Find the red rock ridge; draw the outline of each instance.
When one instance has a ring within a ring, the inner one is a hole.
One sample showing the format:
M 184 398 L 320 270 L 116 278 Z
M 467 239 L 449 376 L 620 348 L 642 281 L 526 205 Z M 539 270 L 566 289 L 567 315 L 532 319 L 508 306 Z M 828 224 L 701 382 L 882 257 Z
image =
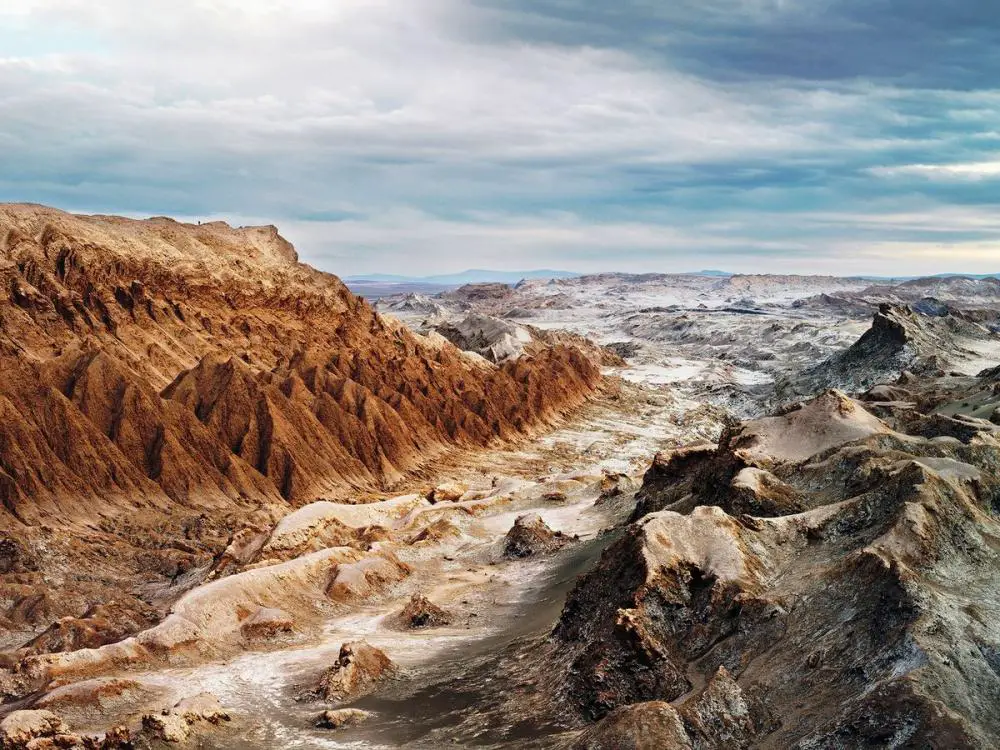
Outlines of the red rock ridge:
M 287 501 L 299 503 L 350 488 L 374 488 L 391 482 L 450 446 L 480 446 L 545 423 L 584 400 L 600 378 L 592 364 L 573 349 L 557 347 L 495 369 L 474 362 L 453 347 L 428 341 L 384 320 L 334 277 L 298 263 L 294 249 L 272 228 L 233 228 L 221 223 L 189 225 L 162 218 L 139 221 L 110 217 L 80 217 L 36 206 L 0 206 L 0 497 L 0 526 L 91 517 L 117 505 L 170 509 L 177 504 L 202 508 Z

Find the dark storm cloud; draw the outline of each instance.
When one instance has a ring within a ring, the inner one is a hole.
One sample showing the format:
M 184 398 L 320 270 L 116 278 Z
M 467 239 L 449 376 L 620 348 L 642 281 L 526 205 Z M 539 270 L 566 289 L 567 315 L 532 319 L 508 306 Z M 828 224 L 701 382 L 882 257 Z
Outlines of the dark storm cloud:
M 674 0 L 664 3 L 629 0 L 610 4 L 571 0 L 522 0 L 518 2 L 476 0 L 478 5 L 492 10 L 500 28 L 513 37 L 560 44 L 589 44 L 629 49 L 651 57 L 661 57 L 664 64 L 723 79 L 768 75 L 813 81 L 834 81 L 857 78 L 891 80 L 897 85 L 966 89 L 993 87 L 1000 69 L 1000 17 L 994 2 L 983 0 L 944 2 L 937 0 Z

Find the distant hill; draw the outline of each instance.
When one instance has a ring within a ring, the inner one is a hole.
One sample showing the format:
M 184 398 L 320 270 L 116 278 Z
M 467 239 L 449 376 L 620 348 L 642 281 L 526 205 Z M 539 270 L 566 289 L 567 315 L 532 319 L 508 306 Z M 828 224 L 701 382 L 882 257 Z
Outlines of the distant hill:
M 581 275 L 576 273 L 562 270 L 542 269 L 523 271 L 505 271 L 481 269 L 471 269 L 458 273 L 419 277 L 389 274 L 361 274 L 342 277 L 342 280 L 349 283 L 366 281 L 373 282 L 411 284 L 418 283 L 450 286 L 463 284 L 492 282 L 515 283 L 525 279 L 571 278 Z
M 952 273 L 940 273 L 940 274 L 916 276 L 896 276 L 894 277 L 870 275 L 866 276 L 852 276 L 847 278 L 860 279 L 870 281 L 896 284 L 925 279 L 963 279 L 980 280 L 996 278 L 1000 278 L 1000 273 L 994 274 L 974 274 Z
M 928 278 L 965 278 L 979 280 L 993 278 L 1000 278 L 1000 273 L 986 274 L 968 274 L 946 273 L 941 273 Z

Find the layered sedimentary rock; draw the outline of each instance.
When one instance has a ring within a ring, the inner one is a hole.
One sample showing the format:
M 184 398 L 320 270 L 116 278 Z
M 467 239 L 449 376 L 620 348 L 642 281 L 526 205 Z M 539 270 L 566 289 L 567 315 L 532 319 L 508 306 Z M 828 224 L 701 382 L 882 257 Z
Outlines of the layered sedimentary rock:
M 233 227 L 220 223 L 188 225 L 163 218 L 138 221 L 112 217 L 80 217 L 36 206 L 0 206 L 0 540 L 0 622 L 15 632 L 46 625 L 64 614 L 79 617 L 106 599 L 100 588 L 118 572 L 132 583 L 136 574 L 166 584 L 212 564 L 238 526 L 266 526 L 291 505 L 385 487 L 443 451 L 513 437 L 551 421 L 586 399 L 600 378 L 596 367 L 576 349 L 555 346 L 496 367 L 473 359 L 443 341 L 430 341 L 382 318 L 333 277 L 299 263 L 294 249 L 273 227 Z M 139 605 L 122 586 L 118 604 Z M 45 592 L 35 587 L 44 573 L 54 582 Z M 61 588 L 73 593 L 56 601 L 50 595 Z
M 1000 698 L 1000 609 L 995 594 L 1000 581 L 998 502 L 1000 495 L 1000 445 L 995 426 L 985 420 L 945 416 L 951 401 L 922 414 L 915 404 L 930 399 L 927 392 L 910 402 L 883 402 L 884 421 L 841 393 L 831 392 L 780 415 L 733 427 L 716 447 L 701 446 L 661 457 L 647 476 L 634 522 L 571 594 L 549 645 L 564 665 L 560 694 L 586 718 L 601 721 L 581 736 L 578 747 L 779 748 L 915 747 L 979 748 L 993 746 L 1000 732 L 996 703 Z M 956 403 L 990 385 L 964 379 Z M 941 381 L 924 391 L 953 387 Z

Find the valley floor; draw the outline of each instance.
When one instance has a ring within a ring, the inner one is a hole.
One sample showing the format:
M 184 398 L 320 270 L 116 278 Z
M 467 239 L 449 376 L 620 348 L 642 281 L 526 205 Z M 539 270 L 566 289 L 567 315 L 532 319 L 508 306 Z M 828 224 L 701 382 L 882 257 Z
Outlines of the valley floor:
M 984 587 L 992 584 L 991 559 L 1000 469 L 996 378 L 974 376 L 1000 354 L 994 307 L 925 313 L 880 301 L 903 291 L 866 288 L 859 280 L 771 279 L 623 279 L 612 277 L 501 289 L 469 289 L 431 300 L 410 297 L 379 303 L 419 333 L 452 339 L 470 359 L 514 360 L 536 347 L 567 343 L 605 366 L 601 393 L 554 429 L 501 448 L 446 453 L 375 503 L 369 495 L 306 504 L 263 531 L 241 533 L 189 591 L 179 580 L 169 617 L 132 637 L 97 648 L 28 656 L 9 675 L 27 707 L 54 711 L 77 732 L 98 736 L 114 725 L 143 726 L 139 747 L 162 748 L 179 739 L 204 749 L 429 747 L 675 747 L 656 743 L 675 730 L 679 747 L 733 747 L 777 747 L 793 736 L 802 748 L 852 747 L 837 732 L 882 736 L 853 720 L 876 698 L 899 713 L 903 733 L 952 731 L 948 710 L 924 715 L 924 686 L 909 678 L 935 659 L 948 666 L 951 652 L 922 630 L 937 581 L 964 580 L 934 566 L 954 538 Z M 979 630 L 976 670 L 996 673 L 989 601 L 963 627 Z M 790 694 L 786 676 L 808 687 L 815 706 Z M 631 741 L 652 726 L 653 744 L 616 744 L 623 730 Z M 980 688 L 972 700 L 990 700 L 992 687 Z M 830 639 L 829 649 L 813 652 L 816 638 Z M 841 625 L 872 633 L 872 644 Z M 220 707 L 187 709 L 193 699 Z M 843 597 L 823 609 L 826 595 Z
M 57 707 L 77 731 L 100 733 L 110 725 L 133 723 L 144 714 L 206 692 L 216 697 L 234 721 L 199 738 L 204 746 L 224 748 L 396 747 L 404 743 L 436 748 L 443 745 L 526 746 L 526 732 L 544 745 L 549 733 L 566 727 L 524 727 L 525 717 L 502 707 L 487 712 L 477 701 L 486 694 L 491 662 L 518 644 L 542 637 L 552 629 L 575 578 L 589 569 L 633 507 L 633 496 L 653 452 L 694 438 L 716 439 L 722 427 L 720 413 L 678 396 L 662 385 L 629 383 L 611 371 L 605 392 L 555 431 L 506 449 L 457 454 L 420 478 L 414 486 L 459 486 L 469 501 L 431 506 L 418 495 L 400 495 L 410 513 L 391 519 L 393 538 L 381 544 L 410 572 L 398 581 L 378 582 L 342 607 L 303 603 L 299 592 L 248 593 L 246 601 L 280 609 L 307 626 L 287 638 L 240 646 L 222 658 L 198 657 L 191 666 L 140 665 L 121 670 L 103 662 L 99 679 L 77 682 L 41 703 Z M 334 732 L 314 727 L 324 703 L 301 697 L 336 660 L 342 644 L 361 640 L 384 651 L 399 670 L 398 677 L 375 696 L 350 704 L 373 712 L 373 717 L 358 727 Z M 537 513 L 549 528 L 573 539 L 563 550 L 526 559 L 505 559 L 504 538 L 518 517 Z M 418 592 L 455 616 L 445 627 L 399 631 L 387 623 Z M 113 702 L 95 706 L 89 696 L 103 691 L 112 680 L 127 680 L 128 688 Z M 440 539 L 415 544 L 411 541 L 443 518 L 451 526 Z M 315 554 L 251 568 L 251 575 L 296 565 Z M 201 653 L 212 654 L 214 633 L 199 635 Z M 314 512 L 308 505 L 292 515 L 310 521 Z M 204 585 L 206 599 L 213 600 L 215 582 Z M 198 599 L 198 588 L 185 596 Z

